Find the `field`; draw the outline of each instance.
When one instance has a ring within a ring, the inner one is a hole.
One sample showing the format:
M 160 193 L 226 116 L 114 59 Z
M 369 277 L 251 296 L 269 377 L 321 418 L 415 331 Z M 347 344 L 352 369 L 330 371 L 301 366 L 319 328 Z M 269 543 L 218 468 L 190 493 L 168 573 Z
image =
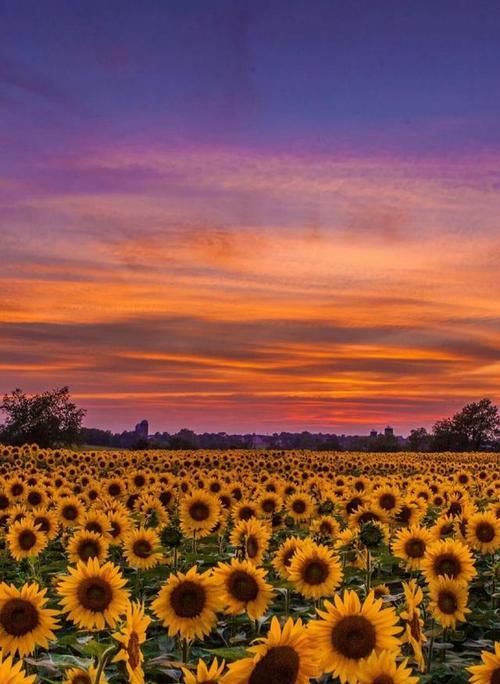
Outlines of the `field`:
M 500 684 L 500 644 L 498 600 L 500 521 L 498 454 L 382 454 L 287 452 L 44 451 L 34 447 L 0 447 L 0 510 L 3 530 L 0 566 L 0 684 L 50 683 L 83 684 L 162 682 L 245 684 L 305 684 L 310 681 L 373 684 L 459 683 Z

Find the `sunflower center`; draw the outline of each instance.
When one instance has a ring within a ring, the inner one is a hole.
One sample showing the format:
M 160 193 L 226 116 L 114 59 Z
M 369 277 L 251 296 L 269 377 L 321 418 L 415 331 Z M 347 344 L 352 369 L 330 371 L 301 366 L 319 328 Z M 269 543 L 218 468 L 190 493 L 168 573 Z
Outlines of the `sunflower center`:
M 394 495 L 389 493 L 385 493 L 380 497 L 379 502 L 380 506 L 384 509 L 386 510 L 390 510 L 394 508 L 396 504 L 396 499 Z
M 80 543 L 77 553 L 80 559 L 86 561 L 99 555 L 100 548 L 98 544 L 92 540 L 85 540 Z
M 300 667 L 300 659 L 295 649 L 290 646 L 278 646 L 270 649 L 262 659 L 255 666 L 249 678 L 249 684 L 268 684 L 271 682 L 274 684 L 294 684 L 297 680 Z
M 239 516 L 241 520 L 247 521 L 254 517 L 255 513 L 254 509 L 248 506 L 246 506 L 241 509 L 239 513 Z
M 385 674 L 380 674 L 382 675 L 378 675 L 373 681 L 372 684 L 394 684 L 394 680 L 392 676 Z
M 87 674 L 83 673 L 79 673 L 71 680 L 71 684 L 92 684 L 90 677 Z
M 23 551 L 28 551 L 34 547 L 36 543 L 36 536 L 34 532 L 30 530 L 23 530 L 19 535 L 18 539 L 18 543 L 20 547 Z
M 110 533 L 113 538 L 114 538 L 118 537 L 121 533 L 121 526 L 115 521 L 111 521 L 111 528 Z
M 440 610 L 445 614 L 450 615 L 454 613 L 457 609 L 458 605 L 456 597 L 452 591 L 440 591 L 437 603 Z
M 437 575 L 447 575 L 452 578 L 456 577 L 460 574 L 461 566 L 459 559 L 453 553 L 446 553 L 438 556 L 434 562 L 434 568 Z
M 1 496 L 0 494 L 0 510 L 4 510 L 8 508 L 10 503 L 8 497 L 2 494 Z
M 262 502 L 262 508 L 265 513 L 270 513 L 274 512 L 275 508 L 275 503 L 272 499 L 268 499 Z
M 254 536 L 249 536 L 247 540 L 247 545 L 246 543 L 248 557 L 251 558 L 255 558 L 257 555 L 259 550 L 259 546 L 258 542 L 255 538 Z
M 63 507 L 62 513 L 63 517 L 68 520 L 74 520 L 78 517 L 78 512 L 76 507 L 72 505 L 68 505 Z
M 329 569 L 327 564 L 319 559 L 308 561 L 303 570 L 302 575 L 305 582 L 310 585 L 318 585 L 323 583 L 327 578 L 329 574 Z
M 147 559 L 151 554 L 152 548 L 150 542 L 145 539 L 141 539 L 134 542 L 133 546 L 133 550 L 134 554 L 140 558 Z
M 455 516 L 456 516 L 460 515 L 462 511 L 462 507 L 460 503 L 456 502 L 455 502 L 450 505 L 450 506 L 448 511 L 450 515 Z
M 91 521 L 93 522 L 89 522 L 85 525 L 85 529 L 88 531 L 94 532 L 100 534 L 102 534 L 103 531 L 101 525 L 97 522 Z
M 476 536 L 480 541 L 484 543 L 488 543 L 493 540 L 495 535 L 495 531 L 493 527 L 490 523 L 486 522 L 482 522 L 477 525 L 476 530 Z
M 145 485 L 146 482 L 144 476 L 140 475 L 136 475 L 138 476 L 135 476 L 134 481 L 135 486 L 141 487 Z
M 26 600 L 18 598 L 7 600 L 0 612 L 0 623 L 4 630 L 10 635 L 17 637 L 21 637 L 33 631 L 39 625 L 39 615 L 35 606 L 30 602 Z
M 354 512 L 361 506 L 362 502 L 361 498 L 357 497 L 354 497 L 347 503 L 346 508 L 347 513 L 350 514 Z
M 118 496 L 121 492 L 121 487 L 117 484 L 113 484 L 109 486 L 108 491 L 110 495 L 114 497 Z
M 18 496 L 20 496 L 23 492 L 23 486 L 19 484 L 15 484 L 12 488 L 12 494 L 17 497 Z
M 191 581 L 185 581 L 175 587 L 170 596 L 170 602 L 175 612 L 179 617 L 186 618 L 194 618 L 201 614 L 204 608 L 206 601 L 206 594 L 205 589 L 201 585 Z
M 209 517 L 210 513 L 209 507 L 205 503 L 201 502 L 196 502 L 191 505 L 189 509 L 189 513 L 192 519 L 198 522 L 201 522 L 205 520 Z
M 241 570 L 237 570 L 230 575 L 228 583 L 229 591 L 234 598 L 245 603 L 255 600 L 257 598 L 259 591 L 259 587 L 257 581 L 249 574 Z
M 356 660 L 368 657 L 373 650 L 376 644 L 376 630 L 368 619 L 360 615 L 351 615 L 343 618 L 334 626 L 331 635 L 331 640 L 334 648 L 343 656 L 347 658 Z
M 332 529 L 331 525 L 327 522 L 322 522 L 319 528 L 320 534 L 324 536 L 329 535 L 332 533 Z
M 140 653 L 139 640 L 138 635 L 133 631 L 130 636 L 128 641 L 126 651 L 127 649 L 128 659 L 131 668 L 134 670 L 139 666 L 140 662 Z
M 42 497 L 40 493 L 36 491 L 31 491 L 33 492 L 30 492 L 27 498 L 29 503 L 33 506 L 39 506 L 42 500 Z
M 425 543 L 421 539 L 415 538 L 407 540 L 404 546 L 405 552 L 410 558 L 419 558 L 423 557 L 425 550 Z
M 295 513 L 299 514 L 303 514 L 306 510 L 306 505 L 304 501 L 302 500 L 297 500 L 293 502 L 292 508 Z
M 358 521 L 360 525 L 361 525 L 365 523 L 373 521 L 377 521 L 379 520 L 379 516 L 375 513 L 372 511 L 364 511 L 359 517 Z
M 107 581 L 99 577 L 92 577 L 84 580 L 79 584 L 77 594 L 79 602 L 84 608 L 93 612 L 102 612 L 107 609 L 111 602 L 113 597 L 112 589 Z
M 490 684 L 500 684 L 500 667 L 497 667 L 492 673 L 491 675 Z

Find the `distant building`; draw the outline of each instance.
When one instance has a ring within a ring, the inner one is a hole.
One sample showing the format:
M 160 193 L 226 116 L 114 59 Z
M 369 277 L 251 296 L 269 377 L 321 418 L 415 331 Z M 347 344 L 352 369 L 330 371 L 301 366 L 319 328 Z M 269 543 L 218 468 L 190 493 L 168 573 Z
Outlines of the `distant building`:
M 371 438 L 375 438 L 379 435 L 378 434 L 377 430 L 371 430 L 370 432 L 370 436 Z
M 136 436 L 142 438 L 147 439 L 149 434 L 149 426 L 148 421 L 144 419 L 135 426 L 135 432 Z
M 394 430 L 392 427 L 388 426 L 387 426 L 384 431 L 384 435 L 387 437 L 393 437 L 394 435 Z

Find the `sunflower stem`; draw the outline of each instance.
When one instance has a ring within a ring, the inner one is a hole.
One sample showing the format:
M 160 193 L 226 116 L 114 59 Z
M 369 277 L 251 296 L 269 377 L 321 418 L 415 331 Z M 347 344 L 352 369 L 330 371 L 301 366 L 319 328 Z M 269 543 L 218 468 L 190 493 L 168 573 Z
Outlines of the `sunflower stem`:
M 187 638 L 183 638 L 182 640 L 181 638 L 182 658 L 182 662 L 186 664 L 187 664 L 189 657 L 189 642 Z
M 94 684 L 99 684 L 100 680 L 105 668 L 114 652 L 118 649 L 114 644 L 104 651 L 100 660 L 96 674 Z

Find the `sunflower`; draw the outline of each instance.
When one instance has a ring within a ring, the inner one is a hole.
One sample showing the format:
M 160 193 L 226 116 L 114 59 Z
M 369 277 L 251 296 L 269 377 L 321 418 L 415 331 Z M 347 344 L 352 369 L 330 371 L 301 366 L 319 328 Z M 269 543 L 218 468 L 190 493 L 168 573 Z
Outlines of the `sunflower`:
M 276 513 L 279 512 L 282 507 L 283 503 L 281 497 L 276 493 L 270 492 L 266 492 L 260 496 L 257 503 L 260 512 L 263 517 L 270 517 Z
M 491 653 L 487 651 L 482 651 L 481 656 L 482 664 L 469 667 L 468 671 L 472 674 L 469 680 L 470 684 L 497 684 L 500 680 L 500 641 L 494 644 L 495 653 Z
M 389 485 L 383 485 L 370 495 L 374 498 L 376 505 L 392 517 L 395 517 L 400 510 L 402 505 L 401 495 L 397 487 Z
M 49 641 L 55 638 L 53 630 L 59 627 L 56 619 L 57 611 L 46 608 L 46 589 L 41 590 L 38 584 L 24 584 L 21 589 L 2 583 L 0 587 L 0 647 L 3 652 L 9 654 L 18 654 L 22 657 L 32 654 L 37 646 L 48 647 Z
M 495 514 L 490 511 L 474 513 L 468 521 L 466 536 L 467 542 L 471 548 L 476 549 L 483 554 L 494 553 L 500 546 L 500 520 L 496 518 Z
M 467 608 L 468 598 L 468 592 L 467 587 L 463 583 L 445 576 L 429 582 L 429 597 L 430 599 L 429 608 L 433 615 L 444 628 L 450 627 L 455 629 L 457 621 L 466 622 L 466 614 L 471 611 Z
M 132 527 L 131 521 L 128 515 L 125 512 L 119 511 L 108 511 L 106 515 L 109 521 L 110 531 L 110 545 L 119 545 L 126 537 Z
M 394 556 L 405 561 L 407 571 L 420 570 L 426 549 L 434 541 L 431 533 L 425 528 L 418 526 L 410 526 L 412 527 L 402 529 L 398 531 L 391 546 L 392 552 Z
M 413 652 L 415 660 L 421 672 L 425 672 L 425 659 L 423 653 L 422 646 L 427 640 L 423 630 L 424 624 L 419 607 L 423 600 L 423 593 L 416 580 L 412 579 L 408 583 L 404 582 L 402 585 L 406 603 L 404 609 L 400 614 L 401 619 L 405 622 L 404 632 L 400 639 L 404 643 L 408 643 Z
M 366 659 L 360 662 L 360 664 L 357 675 L 359 684 L 416 684 L 420 678 L 412 676 L 412 670 L 406 666 L 408 661 L 406 658 L 398 665 L 396 661 L 396 653 L 387 651 L 383 651 L 378 654 L 374 652 Z
M 70 574 L 62 577 L 59 584 L 59 593 L 63 610 L 76 625 L 83 629 L 104 629 L 106 625 L 114 628 L 119 618 L 127 608 L 129 592 L 124 587 L 126 582 L 118 568 L 110 562 L 100 565 L 99 560 L 90 558 L 86 563 L 80 561 L 75 568 L 68 568 Z
M 343 575 L 341 565 L 335 553 L 325 546 L 306 540 L 293 556 L 289 571 L 289 581 L 294 585 L 295 589 L 305 597 L 315 600 L 332 593 L 341 583 Z
M 455 521 L 453 517 L 446 515 L 444 515 L 439 517 L 435 524 L 429 530 L 434 539 L 437 540 L 445 539 L 454 536 L 456 531 Z
M 291 562 L 296 551 L 303 542 L 303 540 L 298 537 L 288 537 L 278 549 L 272 562 L 272 565 L 275 570 L 282 579 L 288 579 Z
M 361 660 L 369 657 L 374 650 L 378 654 L 381 650 L 399 651 L 400 640 L 394 635 L 401 631 L 397 624 L 397 616 L 393 608 L 383 607 L 382 600 L 374 598 L 374 593 L 370 592 L 362 604 L 354 590 L 345 590 L 342 599 L 338 593 L 334 597 L 334 603 L 324 602 L 325 611 L 318 610 L 320 619 L 310 623 L 309 628 L 317 650 L 322 654 L 322 672 L 330 672 L 342 682 L 355 681 L 358 668 Z
M 428 582 L 441 576 L 447 575 L 451 578 L 467 583 L 476 575 L 473 557 L 468 547 L 461 542 L 456 540 L 448 539 L 435 542 L 427 548 L 421 567 L 425 577 Z
M 0 652 L 0 681 L 3 684 L 34 684 L 37 675 L 31 675 L 29 676 L 25 675 L 22 669 L 22 662 L 20 661 L 14 664 L 12 657 L 10 656 L 4 659 L 2 654 Z
M 312 517 L 314 513 L 314 502 L 312 498 L 309 494 L 303 492 L 299 492 L 289 497 L 286 503 L 287 511 L 288 515 L 291 516 L 296 523 L 304 522 Z
M 32 510 L 31 515 L 34 525 L 38 527 L 47 537 L 47 541 L 51 541 L 57 537 L 59 528 L 59 523 L 55 511 L 44 507 L 40 507 Z
M 226 663 L 224 661 L 219 665 L 216 657 L 209 668 L 202 659 L 199 659 L 195 673 L 190 672 L 187 668 L 182 668 L 184 676 L 184 684 L 217 684 L 220 680 L 223 671 Z
M 141 522 L 144 526 L 162 529 L 168 525 L 169 521 L 169 516 L 165 508 L 161 503 L 156 496 L 149 494 L 143 494 L 137 499 L 136 508 L 140 515 Z
M 168 630 L 170 636 L 178 635 L 184 639 L 202 638 L 210 633 L 216 622 L 216 612 L 222 608 L 222 600 L 215 581 L 209 572 L 198 573 L 195 565 L 186 574 L 180 573 L 171 574 L 152 605 L 152 609 Z
M 218 586 L 226 608 L 225 612 L 231 615 L 236 615 L 246 611 L 250 618 L 255 620 L 262 617 L 274 595 L 271 585 L 266 582 L 266 575 L 264 570 L 257 567 L 248 561 L 232 559 L 230 564 L 219 563 L 213 574 L 214 579 Z
M 64 527 L 71 527 L 78 526 L 84 514 L 84 506 L 78 497 L 74 496 L 67 496 L 60 499 L 58 505 L 58 516 L 60 521 Z
M 124 662 L 127 670 L 130 684 L 144 684 L 144 674 L 142 666 L 144 658 L 140 645 L 146 641 L 146 631 L 152 619 L 145 615 L 144 605 L 137 603 L 132 603 L 127 607 L 126 620 L 119 632 L 113 634 L 113 638 L 121 644 L 120 652 L 114 657 L 113 662 Z
M 222 679 L 223 684 L 306 684 L 320 674 L 317 657 L 317 652 L 310 638 L 308 631 L 299 619 L 294 623 L 293 619 L 289 618 L 282 629 L 277 618 L 273 617 L 270 630 L 266 638 L 260 639 L 258 644 L 249 648 L 252 656 L 230 664 L 228 673 Z
M 242 520 L 235 525 L 230 537 L 230 543 L 241 550 L 243 556 L 254 564 L 259 565 L 262 561 L 269 544 L 271 534 L 268 522 L 253 517 L 248 520 Z
M 78 667 L 69 669 L 65 674 L 65 678 L 62 684 L 94 684 L 98 669 L 91 665 L 87 670 Z M 107 679 L 102 672 L 101 674 L 99 684 L 107 684 Z
M 198 490 L 190 495 L 186 495 L 180 500 L 179 511 L 181 529 L 184 535 L 202 537 L 209 535 L 211 531 L 215 526 L 219 518 L 221 507 L 217 497 L 201 490 Z
M 85 513 L 82 518 L 80 523 L 82 528 L 87 531 L 98 533 L 108 540 L 111 538 L 111 524 L 109 518 L 103 511 L 96 510 L 92 510 Z
M 77 563 L 79 560 L 85 562 L 91 558 L 97 558 L 101 564 L 106 558 L 108 554 L 109 543 L 103 536 L 95 532 L 83 530 L 78 530 L 70 539 L 67 546 L 68 559 L 72 563 Z
M 153 529 L 141 527 L 130 532 L 125 539 L 123 546 L 125 556 L 129 565 L 133 568 L 138 569 L 148 569 L 156 566 L 162 558 L 162 553 L 159 549 L 161 546 L 161 541 L 157 532 Z
M 48 541 L 46 535 L 35 525 L 30 517 L 26 517 L 10 526 L 6 538 L 11 556 L 17 561 L 30 557 L 36 557 L 46 548 Z
M 340 527 L 338 521 L 333 516 L 323 515 L 313 521 L 310 528 L 310 533 L 322 537 L 329 539 L 337 537 L 340 531 Z

